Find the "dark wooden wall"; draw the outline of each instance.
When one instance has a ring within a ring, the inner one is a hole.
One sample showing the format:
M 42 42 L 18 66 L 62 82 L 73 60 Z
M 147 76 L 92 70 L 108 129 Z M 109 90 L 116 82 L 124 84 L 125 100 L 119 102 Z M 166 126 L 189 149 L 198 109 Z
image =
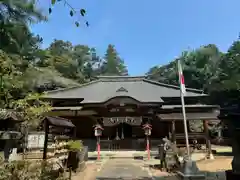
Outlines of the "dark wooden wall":
M 80 116 L 76 117 L 63 117 L 71 120 L 72 120 L 73 123 L 76 127 L 76 136 L 81 139 L 82 137 L 82 139 L 89 138 L 95 138 L 93 129 L 94 121 L 91 117 L 87 116 Z
M 166 122 L 158 120 L 160 119 L 156 119 L 152 121 L 152 131 L 151 138 L 162 138 L 169 135 L 169 133 L 171 129 L 170 130 L 171 126 L 171 122 Z

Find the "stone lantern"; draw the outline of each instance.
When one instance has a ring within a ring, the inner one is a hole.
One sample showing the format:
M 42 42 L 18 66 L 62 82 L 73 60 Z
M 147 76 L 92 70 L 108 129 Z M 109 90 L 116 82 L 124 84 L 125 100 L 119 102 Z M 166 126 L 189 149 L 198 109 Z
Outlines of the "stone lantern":
M 96 147 L 98 154 L 98 160 L 100 160 L 100 148 L 101 150 L 100 143 L 100 138 L 102 135 L 103 128 L 102 127 L 100 124 L 96 124 L 94 127 L 94 135 L 96 136 L 97 140 L 97 149 Z
M 147 123 L 143 125 L 143 129 L 146 136 L 150 136 L 151 134 L 152 127 L 151 124 Z
M 102 133 L 103 129 L 101 125 L 100 124 L 96 124 L 94 128 L 94 134 L 97 138 L 98 137 L 102 136 Z
M 148 161 L 150 158 L 150 151 L 149 138 L 150 134 L 151 136 L 152 125 L 147 122 L 147 124 L 146 122 L 143 126 L 144 133 L 146 136 L 146 149 L 148 153 Z

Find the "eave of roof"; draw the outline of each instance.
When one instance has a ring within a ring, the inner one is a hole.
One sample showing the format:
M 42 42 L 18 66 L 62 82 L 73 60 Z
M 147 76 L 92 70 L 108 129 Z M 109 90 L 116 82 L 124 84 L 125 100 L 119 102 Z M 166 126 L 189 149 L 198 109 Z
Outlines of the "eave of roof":
M 148 79 L 143 79 L 143 81 L 148 82 L 152 84 L 153 84 L 166 87 L 172 88 L 180 90 L 180 86 L 173 85 L 159 82 L 150 80 Z M 195 89 L 191 88 L 187 88 L 186 86 L 186 90 L 189 91 L 199 93 L 201 93 L 201 95 L 206 95 L 208 94 L 204 94 L 203 91 L 204 90 Z
M 190 105 L 185 105 L 185 108 L 221 108 L 217 105 L 212 105 L 198 104 L 192 104 Z M 169 109 L 182 108 L 182 105 L 164 105 L 160 108 L 165 109 Z
M 186 119 L 189 120 L 217 120 L 218 118 L 218 114 L 213 112 L 197 113 L 198 112 L 193 113 L 189 112 L 190 113 L 186 113 Z M 183 116 L 182 113 L 172 113 L 168 114 L 159 114 L 157 115 L 160 119 L 165 120 L 183 120 Z
M 81 105 L 80 107 L 76 107 L 74 106 L 72 107 L 54 107 L 51 109 L 55 111 L 62 110 L 73 110 L 73 111 L 77 110 L 81 110 L 82 109 Z
M 54 116 L 56 117 L 47 116 L 46 118 L 48 121 L 49 125 L 51 125 L 59 127 L 66 127 L 70 128 L 68 127 L 72 128 L 76 126 L 68 119 L 63 118 L 59 117 Z

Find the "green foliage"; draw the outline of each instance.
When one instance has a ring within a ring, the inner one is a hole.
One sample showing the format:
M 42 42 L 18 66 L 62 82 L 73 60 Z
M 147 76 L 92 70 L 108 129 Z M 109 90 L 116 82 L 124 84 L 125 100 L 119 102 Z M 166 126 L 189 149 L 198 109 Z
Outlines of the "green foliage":
M 13 100 L 13 93 L 22 87 L 22 83 L 20 79 L 21 75 L 21 73 L 18 69 L 16 65 L 8 55 L 4 52 L 0 50 L 0 107 L 3 108 L 9 108 L 10 105 Z
M 23 24 L 30 23 L 35 23 L 46 19 L 42 14 L 40 10 L 35 6 L 35 0 L 1 0 L 0 5 L 0 15 L 1 19 L 0 19 L 3 23 L 6 22 L 15 22 Z
M 95 76 L 106 73 L 104 66 L 104 60 L 98 56 L 95 49 L 82 44 L 72 45 L 71 43 L 60 40 L 54 40 L 47 49 L 41 49 L 42 38 L 40 36 L 32 34 L 29 27 L 29 23 L 35 23 L 46 19 L 37 8 L 34 0 L 30 1 L 24 0 L 6 0 L 1 2 L 0 6 L 1 10 L 5 9 L 6 7 L 7 11 L 0 11 L 0 37 L 1 41 L 0 46 L 0 90 L 0 104 L 1 108 L 11 108 L 11 102 L 25 97 L 29 93 L 41 92 L 49 90 L 53 90 L 59 88 L 64 88 L 79 85 L 79 83 L 89 82 Z M 79 10 L 71 9 L 71 14 L 75 15 L 79 13 L 82 17 L 86 15 L 86 10 L 82 9 Z M 54 5 L 60 1 L 51 1 L 52 5 Z M 76 20 L 76 26 L 80 26 L 80 22 Z M 111 71 L 108 67 L 107 71 Z
M 114 46 L 110 44 L 107 49 L 104 59 L 105 59 L 104 64 L 102 68 L 103 68 L 103 74 L 106 75 L 128 75 L 128 72 L 125 65 L 124 66 L 124 61 L 120 58 Z
M 240 50 L 240 41 L 236 40 L 229 49 L 227 53 L 223 53 L 219 51 L 216 45 L 210 44 L 206 46 L 203 46 L 195 50 L 192 50 L 185 52 L 179 57 L 182 61 L 183 66 L 184 70 L 183 70 L 185 81 L 186 86 L 190 88 L 202 89 L 206 92 L 211 94 L 217 91 L 223 92 L 230 91 L 234 90 L 239 91 L 240 83 L 239 85 L 240 71 L 240 65 L 239 67 L 240 60 L 239 56 Z M 147 74 L 149 77 L 151 79 L 167 83 L 178 85 L 177 71 L 176 66 L 176 60 L 174 60 L 168 64 L 164 66 L 151 68 Z
M 21 132 L 23 136 L 23 150 L 24 150 L 23 154 L 23 158 L 24 158 L 26 145 L 28 133 L 31 128 L 34 129 L 38 128 L 45 117 L 44 114 L 50 111 L 51 111 L 51 107 L 49 103 L 41 99 L 41 94 L 36 93 L 34 94 L 29 94 L 24 97 L 26 98 L 21 99 L 17 99 L 19 100 L 13 102 L 13 107 L 14 109 L 22 119 L 23 121 L 20 126 L 19 129 Z
M 63 173 L 59 173 L 59 170 L 54 170 L 53 165 L 54 164 L 48 163 L 44 163 L 40 161 L 36 162 L 24 161 L 14 161 L 16 162 L 9 163 L 5 165 L 0 167 L 0 180 L 66 180 L 69 178 L 65 178 Z
M 74 140 L 76 141 L 72 140 L 68 142 L 68 149 L 71 151 L 76 151 L 80 150 L 81 151 L 83 147 L 82 141 L 78 140 Z
M 39 126 L 39 123 L 43 120 L 44 116 L 44 113 L 51 111 L 51 107 L 49 103 L 50 102 L 48 102 L 41 100 L 42 95 L 37 93 L 33 94 L 28 94 L 24 99 L 20 99 L 14 102 L 13 101 L 13 106 L 17 113 L 18 112 L 24 120 L 23 124 L 24 123 L 26 127 L 35 127 Z
M 78 17 L 76 22 L 75 20 L 75 23 L 76 27 L 79 27 L 80 23 L 79 24 L 79 20 L 84 20 L 83 18 L 84 18 L 86 14 L 86 10 L 82 8 L 81 10 L 80 8 L 80 11 L 72 6 L 68 1 L 69 0 L 51 0 L 51 4 L 53 7 L 56 3 L 56 2 L 60 3 L 64 3 L 64 4 L 68 9 L 69 7 L 69 15 L 72 17 L 76 16 Z M 53 13 L 52 12 L 52 7 L 50 7 L 49 10 L 49 14 Z M 85 24 L 87 26 L 89 26 L 89 22 L 85 20 Z M 80 19 L 79 17 L 78 15 L 80 15 Z

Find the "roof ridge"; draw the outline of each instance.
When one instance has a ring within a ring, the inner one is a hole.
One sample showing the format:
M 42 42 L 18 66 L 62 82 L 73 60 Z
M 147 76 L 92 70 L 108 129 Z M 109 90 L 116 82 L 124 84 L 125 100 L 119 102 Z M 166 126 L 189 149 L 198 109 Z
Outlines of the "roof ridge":
M 48 94 L 49 93 L 59 92 L 67 90 L 71 90 L 76 88 L 80 88 L 86 86 L 99 82 L 101 82 L 101 80 L 97 79 L 98 80 L 91 81 L 86 83 L 80 84 L 77 86 L 65 88 L 58 89 L 49 91 L 46 91 L 44 92 Z
M 134 80 L 141 80 L 147 77 L 145 76 L 97 76 L 98 79 L 103 80 L 115 80 L 124 79 L 127 80 L 125 79 Z
M 135 81 L 141 81 L 156 85 L 172 88 L 176 89 L 180 89 L 180 87 L 179 86 L 163 83 L 156 81 L 151 80 L 146 78 L 146 76 L 97 76 L 100 78 L 86 83 L 80 84 L 76 86 L 66 88 L 62 88 L 54 90 L 49 91 L 45 91 L 46 94 L 49 94 L 57 92 L 72 90 L 78 88 L 79 88 L 90 85 L 95 83 L 102 82 L 122 81 L 126 81 L 130 80 Z M 188 90 L 188 91 L 198 93 L 203 93 L 201 94 L 198 95 L 206 95 L 208 94 L 204 94 L 203 91 L 203 90 L 188 88 L 185 89 Z
M 156 81 L 151 80 L 146 78 L 144 78 L 143 81 L 147 82 L 152 84 L 159 85 L 172 88 L 179 89 L 180 89 L 180 87 L 175 85 L 168 84 Z M 188 90 L 194 92 L 202 93 L 203 95 L 207 95 L 204 93 L 203 94 L 203 90 L 191 88 L 187 88 L 186 86 L 186 90 Z

